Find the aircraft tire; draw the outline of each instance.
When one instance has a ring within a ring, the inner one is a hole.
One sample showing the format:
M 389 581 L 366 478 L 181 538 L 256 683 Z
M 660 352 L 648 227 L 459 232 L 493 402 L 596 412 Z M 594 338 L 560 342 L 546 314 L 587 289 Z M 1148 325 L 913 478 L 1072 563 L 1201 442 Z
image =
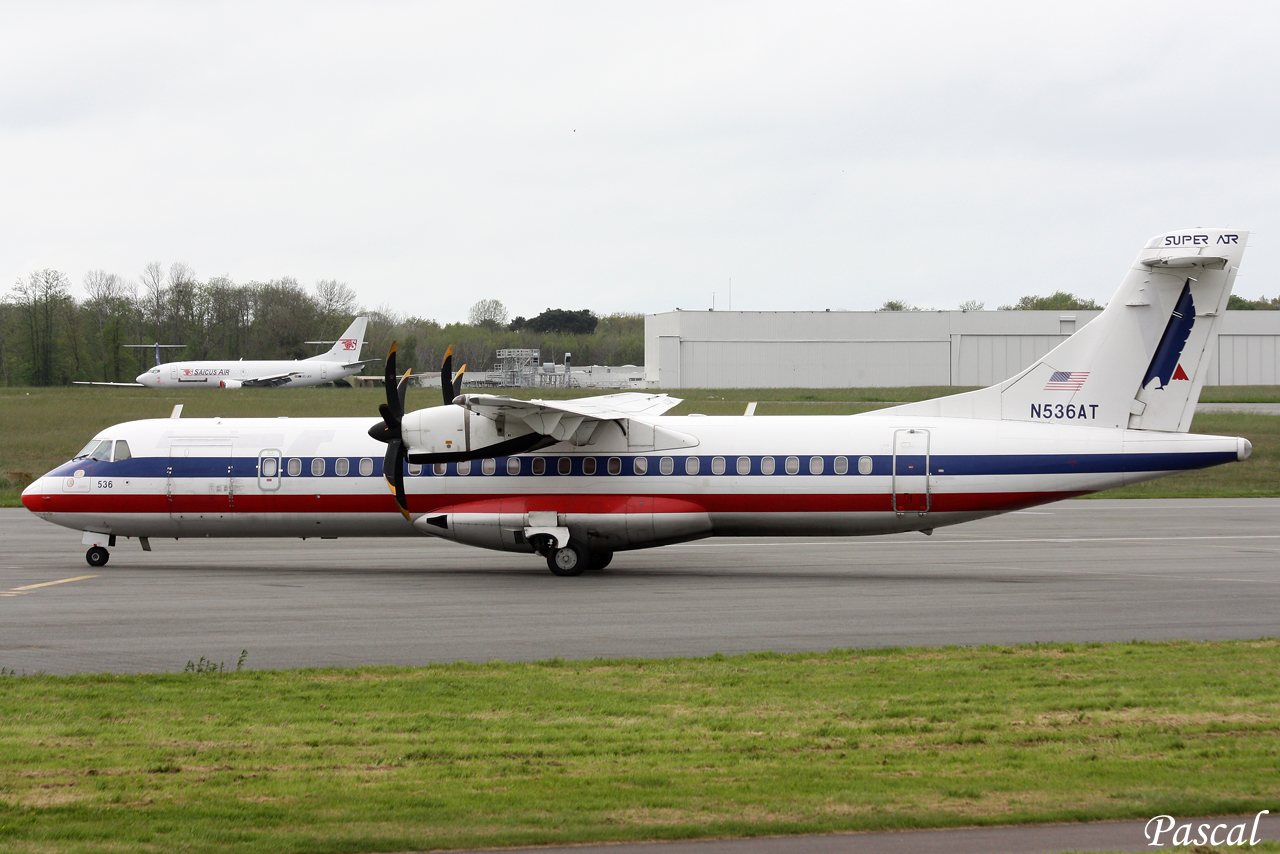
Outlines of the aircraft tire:
M 86 560 L 89 565 L 94 568 L 105 566 L 109 559 L 109 553 L 107 549 L 100 546 L 94 546 L 86 551 Z
M 614 552 L 607 550 L 596 550 L 589 553 L 588 569 L 594 571 L 602 570 L 608 566 L 613 558 Z
M 568 545 L 558 549 L 552 548 L 547 555 L 548 567 L 553 574 L 564 577 L 580 575 L 589 567 L 590 557 L 585 547 L 570 538 Z

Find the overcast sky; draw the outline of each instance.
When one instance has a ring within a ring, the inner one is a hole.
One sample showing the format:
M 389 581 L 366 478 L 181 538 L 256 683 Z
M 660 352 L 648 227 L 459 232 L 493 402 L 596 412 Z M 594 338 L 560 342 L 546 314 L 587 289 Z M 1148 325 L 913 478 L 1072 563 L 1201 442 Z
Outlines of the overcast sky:
M 514 317 L 553 307 L 640 312 L 717 307 L 750 310 L 874 309 L 890 297 L 942 309 L 973 299 L 991 307 L 1063 288 L 1105 302 L 1148 237 L 1180 226 L 1226 226 L 1254 231 L 1235 292 L 1251 297 L 1280 293 L 1280 4 L 1145 2 L 608 3 L 43 3 L 0 5 L 0 277 L 0 290 L 36 269 L 61 269 L 76 284 L 97 267 L 136 280 L 149 261 L 186 262 L 201 280 L 224 275 L 238 282 L 293 276 L 309 288 L 322 277 L 346 281 L 366 305 L 453 322 L 481 297 L 501 299 Z

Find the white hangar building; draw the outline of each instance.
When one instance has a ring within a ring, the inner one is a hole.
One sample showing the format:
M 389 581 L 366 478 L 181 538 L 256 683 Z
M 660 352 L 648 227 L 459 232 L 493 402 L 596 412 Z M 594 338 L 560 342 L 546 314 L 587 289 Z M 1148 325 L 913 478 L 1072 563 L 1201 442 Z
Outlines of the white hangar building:
M 762 312 L 678 310 L 645 316 L 645 384 L 661 388 L 735 388 L 939 386 L 987 386 L 1004 380 L 1031 364 L 1096 316 L 1100 311 L 1060 311 Z M 1228 311 L 1224 317 L 1215 355 L 1209 365 L 1208 385 L 1280 385 L 1280 311 Z

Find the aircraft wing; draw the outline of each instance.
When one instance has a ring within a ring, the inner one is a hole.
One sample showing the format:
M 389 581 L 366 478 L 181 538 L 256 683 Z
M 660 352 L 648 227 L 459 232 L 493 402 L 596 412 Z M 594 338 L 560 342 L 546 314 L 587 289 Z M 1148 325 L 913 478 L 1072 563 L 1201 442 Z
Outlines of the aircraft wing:
M 518 419 L 535 433 L 559 440 L 567 440 L 577 444 L 583 443 L 602 421 L 620 421 L 660 415 L 683 401 L 664 394 L 622 393 L 566 401 L 524 400 L 503 396 L 482 394 L 462 395 L 455 399 L 456 403 L 476 414 L 495 420 L 502 416 Z
M 570 415 L 599 420 L 614 420 L 660 415 L 681 403 L 682 399 L 669 397 L 665 394 L 621 393 L 563 401 L 523 400 L 505 396 L 482 394 L 462 395 L 454 401 L 475 413 L 492 418 L 503 413 L 527 421 L 550 415 Z
M 80 381 L 73 381 L 73 384 L 97 386 L 132 387 L 144 387 L 142 384 L 134 382 L 102 382 Z
M 243 379 L 240 384 L 245 387 L 276 387 L 288 384 L 301 375 L 299 372 L 286 372 L 278 374 Z

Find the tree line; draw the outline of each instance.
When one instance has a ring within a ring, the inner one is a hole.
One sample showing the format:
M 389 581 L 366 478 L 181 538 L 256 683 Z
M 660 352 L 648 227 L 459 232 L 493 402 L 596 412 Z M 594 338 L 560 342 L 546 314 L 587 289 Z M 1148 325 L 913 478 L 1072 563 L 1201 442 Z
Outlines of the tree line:
M 467 363 L 471 372 L 491 369 L 499 348 L 539 349 L 543 361 L 560 361 L 570 351 L 575 364 L 643 364 L 643 316 L 624 314 L 597 317 L 589 312 L 552 309 L 527 322 L 507 323 L 501 303 L 487 299 L 501 310 L 502 322 L 472 315 L 475 322 L 442 324 L 433 319 L 397 313 L 385 307 L 365 309 L 352 288 L 337 280 L 320 280 L 310 291 L 291 277 L 238 284 L 221 276 L 199 281 L 188 265 L 151 263 L 136 282 L 99 269 L 84 276 L 82 299 L 75 296 L 68 276 L 51 268 L 31 273 L 0 299 L 0 384 L 7 386 L 53 386 L 75 381 L 130 382 L 154 363 L 154 350 L 127 350 L 123 345 L 155 342 L 186 345 L 182 350 L 165 350 L 164 361 L 216 359 L 293 359 L 310 357 L 329 348 L 304 342 L 337 338 L 358 314 L 370 317 L 362 358 L 384 357 L 393 340 L 399 342 L 400 364 L 420 372 L 438 371 L 447 346 L 454 346 L 456 365 Z M 365 374 L 382 372 L 375 364 Z

